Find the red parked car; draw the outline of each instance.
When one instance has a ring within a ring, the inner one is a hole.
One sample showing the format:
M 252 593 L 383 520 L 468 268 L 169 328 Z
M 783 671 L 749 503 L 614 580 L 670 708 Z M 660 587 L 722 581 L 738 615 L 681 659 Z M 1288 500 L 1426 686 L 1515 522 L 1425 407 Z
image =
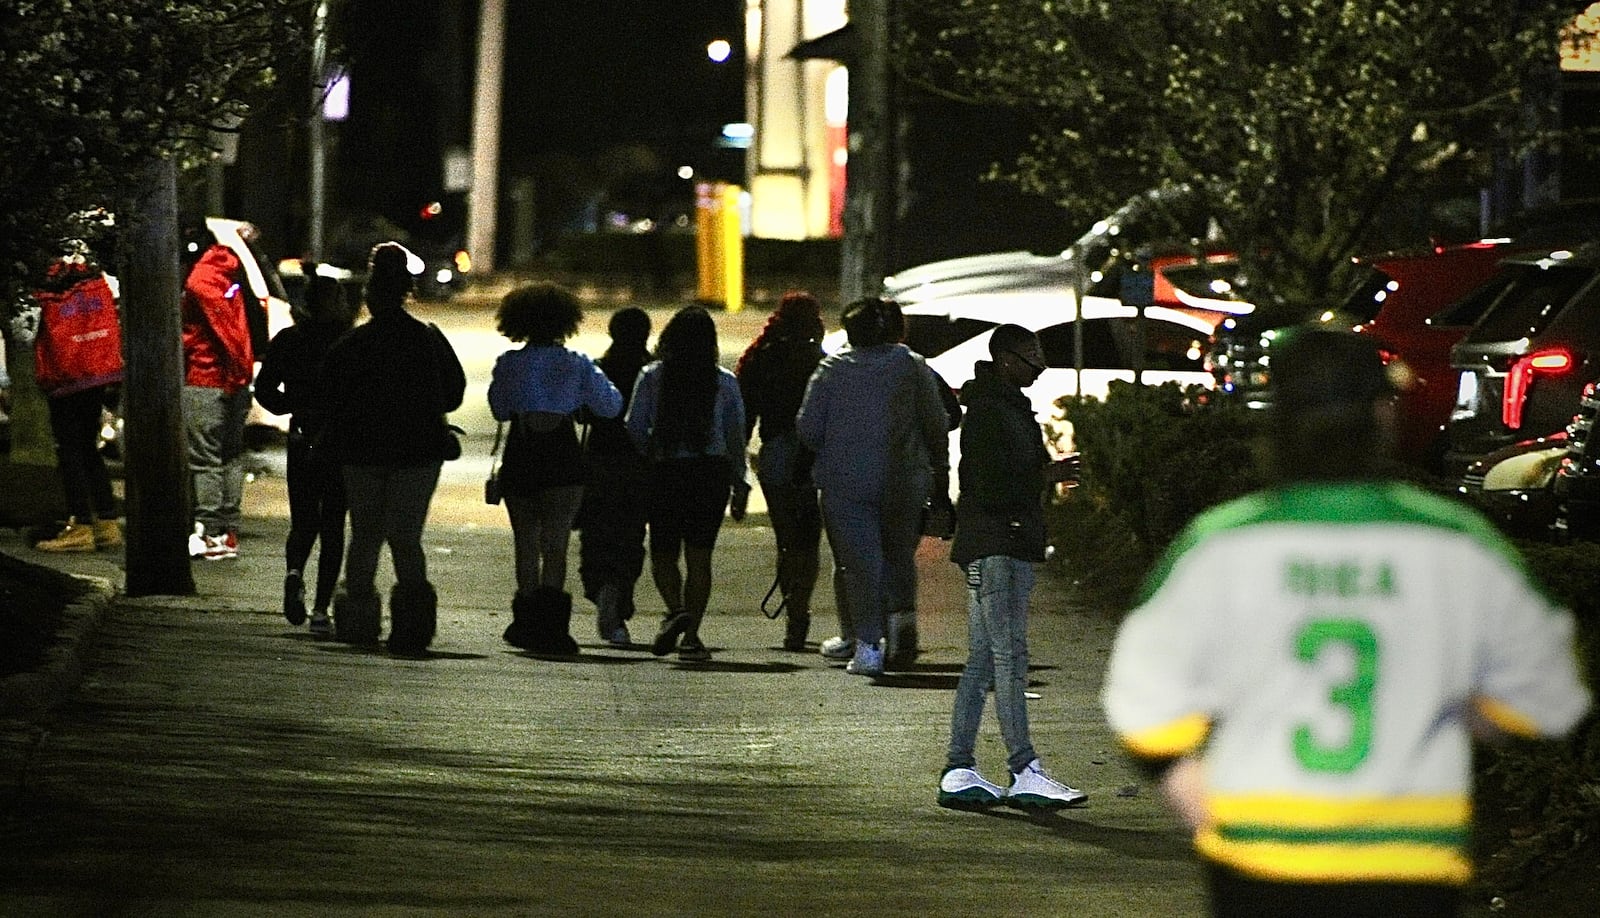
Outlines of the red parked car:
M 1500 273 L 1502 259 L 1522 248 L 1503 238 L 1406 253 L 1392 252 L 1355 259 L 1367 272 L 1339 310 L 1336 321 L 1350 322 L 1357 332 L 1373 337 L 1388 355 L 1402 359 L 1415 379 L 1400 398 L 1396 453 L 1401 460 L 1439 471 L 1445 450 L 1444 432 L 1456 397 L 1459 373 L 1450 366 L 1450 351 L 1492 299 L 1484 285 Z M 1428 321 L 1453 305 L 1440 321 Z

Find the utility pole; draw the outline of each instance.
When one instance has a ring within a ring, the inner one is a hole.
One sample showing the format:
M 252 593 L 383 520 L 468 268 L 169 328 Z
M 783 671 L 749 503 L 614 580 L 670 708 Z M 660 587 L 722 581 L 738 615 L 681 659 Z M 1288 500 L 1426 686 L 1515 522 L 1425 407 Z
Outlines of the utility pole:
M 311 73 L 311 103 L 307 128 L 309 148 L 309 202 L 307 251 L 313 261 L 320 261 L 323 253 L 325 214 L 325 166 L 326 158 L 323 110 L 327 90 L 327 38 L 329 11 L 329 0 L 320 0 L 316 7 L 313 26 Z
M 893 0 L 849 0 L 849 17 L 858 42 L 856 56 L 848 71 L 849 112 L 847 120 L 848 140 L 840 289 L 843 303 L 878 293 L 887 270 L 895 210 L 891 68 L 889 64 Z
M 472 259 L 474 272 L 489 272 L 495 269 L 494 261 L 497 217 L 498 165 L 504 36 L 506 12 L 505 0 L 481 0 L 472 126 L 472 181 L 468 205 L 468 251 Z

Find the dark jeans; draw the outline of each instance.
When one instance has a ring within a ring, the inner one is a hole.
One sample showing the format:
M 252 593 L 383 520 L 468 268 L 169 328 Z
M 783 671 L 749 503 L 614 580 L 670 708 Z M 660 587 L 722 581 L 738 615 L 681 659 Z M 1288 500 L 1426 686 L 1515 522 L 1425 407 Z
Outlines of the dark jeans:
M 777 548 L 777 580 L 790 612 L 808 613 L 818 574 L 820 542 L 822 527 L 818 490 L 810 479 L 810 464 L 795 434 L 787 432 L 763 442 L 758 459 L 758 478 L 768 510 Z
M 1215 864 L 1207 864 L 1207 876 L 1211 894 L 1212 914 L 1218 918 L 1456 918 L 1460 913 L 1460 893 L 1456 888 L 1436 884 L 1355 882 L 1343 883 L 1277 883 L 1253 878 Z
M 108 471 L 97 445 L 103 409 L 111 393 L 108 387 L 102 386 L 48 399 L 49 416 L 56 450 L 58 470 L 68 511 L 79 522 L 115 518 L 114 497 Z
M 285 545 L 286 569 L 304 572 L 312 549 L 320 539 L 314 609 L 325 610 L 331 601 L 343 560 L 347 506 L 342 470 L 337 464 L 327 461 L 322 452 L 313 449 L 304 437 L 292 434 L 287 447 L 287 479 L 290 510 L 290 528 Z
M 401 584 L 415 585 L 427 582 L 426 558 L 421 541 L 430 503 L 440 474 L 442 462 L 424 466 L 391 467 L 383 466 L 344 466 L 344 479 L 349 508 L 350 537 L 345 566 L 348 589 L 353 594 L 374 592 L 378 563 L 383 545 L 388 544 L 397 581 Z

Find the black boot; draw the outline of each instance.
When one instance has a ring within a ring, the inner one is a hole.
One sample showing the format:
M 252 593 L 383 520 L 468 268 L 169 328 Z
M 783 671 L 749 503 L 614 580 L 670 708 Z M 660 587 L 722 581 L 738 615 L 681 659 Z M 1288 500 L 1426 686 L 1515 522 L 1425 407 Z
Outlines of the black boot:
M 564 591 L 542 586 L 534 594 L 534 646 L 527 649 L 537 654 L 555 656 L 570 656 L 579 653 L 578 643 L 570 635 L 572 596 Z
M 381 626 L 381 599 L 376 591 L 350 592 L 345 584 L 337 589 L 333 602 L 334 640 L 347 644 L 370 645 L 378 643 Z
M 536 646 L 536 625 L 537 611 L 536 594 L 527 595 L 519 593 L 514 596 L 512 606 L 513 620 L 503 632 L 503 640 L 520 649 L 530 651 Z
M 437 619 L 437 593 L 430 583 L 423 581 L 419 583 L 396 583 L 391 592 L 391 628 L 387 646 L 392 653 L 407 655 L 420 655 L 427 649 L 436 633 Z
M 787 614 L 783 649 L 787 651 L 801 651 L 805 650 L 811 617 L 809 612 L 798 610 L 789 610 Z

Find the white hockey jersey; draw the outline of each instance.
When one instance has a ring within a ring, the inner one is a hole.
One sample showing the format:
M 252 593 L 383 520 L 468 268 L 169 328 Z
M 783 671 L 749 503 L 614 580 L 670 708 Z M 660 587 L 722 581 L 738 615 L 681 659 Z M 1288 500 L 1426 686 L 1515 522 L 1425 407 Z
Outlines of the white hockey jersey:
M 1201 856 L 1260 878 L 1282 881 L 1390 881 L 1464 883 L 1469 877 L 1471 721 L 1475 715 L 1516 736 L 1563 735 L 1585 714 L 1590 700 L 1575 661 L 1573 620 L 1532 586 L 1514 549 L 1474 512 L 1406 484 L 1373 482 L 1298 486 L 1259 493 L 1212 510 L 1195 521 L 1150 575 L 1142 604 L 1125 619 L 1113 648 L 1102 696 L 1109 723 L 1132 753 L 1146 757 L 1203 756 L 1209 818 L 1194 840 Z

